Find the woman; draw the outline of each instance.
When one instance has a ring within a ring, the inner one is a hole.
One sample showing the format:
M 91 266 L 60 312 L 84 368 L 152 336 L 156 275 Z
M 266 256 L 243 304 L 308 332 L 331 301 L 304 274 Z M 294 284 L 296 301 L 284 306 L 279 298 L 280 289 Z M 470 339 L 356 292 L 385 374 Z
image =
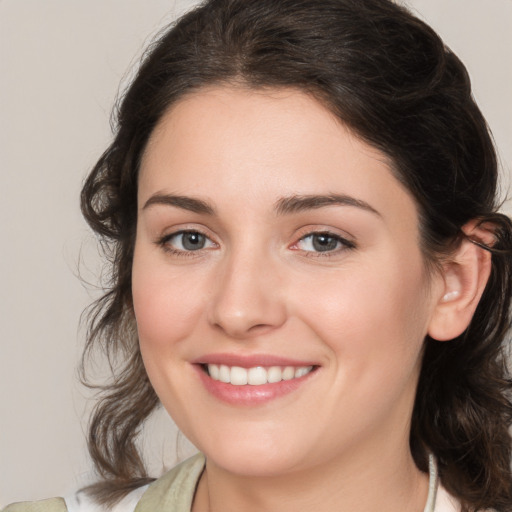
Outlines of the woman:
M 119 107 L 116 138 L 91 173 L 81 194 L 85 218 L 106 244 L 112 265 L 112 289 L 98 302 L 90 324 L 88 350 L 100 344 L 115 364 L 116 375 L 97 407 L 90 426 L 89 447 L 102 481 L 86 490 L 90 500 L 121 510 L 229 511 L 234 510 L 378 510 L 429 511 L 512 510 L 510 470 L 510 386 L 503 345 L 510 322 L 512 223 L 496 209 L 496 158 L 485 121 L 473 101 L 466 69 L 431 29 L 402 8 L 386 0 L 212 0 L 185 16 L 153 45 Z M 134 441 L 144 421 L 160 403 L 202 453 L 150 484 Z M 41 505 L 18 505 L 9 510 L 67 509 L 61 500 Z M 85 510 L 83 502 L 68 500 L 68 510 Z

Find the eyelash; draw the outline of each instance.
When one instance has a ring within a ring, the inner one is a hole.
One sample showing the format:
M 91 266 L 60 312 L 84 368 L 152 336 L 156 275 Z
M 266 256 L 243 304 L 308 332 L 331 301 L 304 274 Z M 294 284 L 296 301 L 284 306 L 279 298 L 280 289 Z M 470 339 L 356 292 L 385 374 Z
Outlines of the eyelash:
M 299 238 L 290 248 L 294 250 L 302 251 L 307 257 L 320 258 L 325 258 L 332 257 L 346 250 L 352 250 L 356 248 L 356 244 L 352 241 L 346 239 L 337 234 L 327 231 L 311 231 Z M 203 250 L 207 250 L 212 246 L 218 246 L 208 236 L 199 230 L 190 229 L 186 229 L 175 232 L 166 235 L 157 240 L 157 245 L 161 247 L 165 251 L 179 257 L 198 257 Z M 206 243 L 211 243 L 210 247 L 201 247 L 195 250 L 177 249 L 170 244 L 171 240 L 180 236 L 187 235 L 198 235 L 205 238 Z M 340 246 L 332 250 L 322 251 L 314 251 L 302 250 L 297 246 L 309 238 L 318 237 L 323 237 L 335 242 L 335 244 Z
M 356 248 L 356 244 L 352 241 L 348 240 L 340 235 L 327 231 L 322 230 L 320 231 L 315 231 L 309 232 L 303 236 L 290 247 L 295 250 L 302 250 L 298 247 L 299 243 L 303 242 L 309 238 L 313 239 L 313 237 L 324 237 L 332 240 L 339 246 L 332 250 L 322 251 L 307 251 L 303 250 L 302 251 L 307 257 L 320 258 L 325 258 L 334 257 L 347 250 L 352 250 Z M 312 243 L 314 245 L 313 240 Z
M 186 229 L 168 234 L 164 236 L 157 240 L 157 245 L 161 247 L 164 251 L 169 253 L 175 256 L 182 257 L 196 257 L 200 255 L 195 253 L 201 253 L 206 247 L 202 247 L 196 250 L 187 250 L 177 249 L 170 245 L 171 240 L 180 236 L 189 234 L 192 235 L 198 235 L 202 237 L 208 242 L 213 245 L 217 245 L 205 234 L 198 230 L 194 229 Z

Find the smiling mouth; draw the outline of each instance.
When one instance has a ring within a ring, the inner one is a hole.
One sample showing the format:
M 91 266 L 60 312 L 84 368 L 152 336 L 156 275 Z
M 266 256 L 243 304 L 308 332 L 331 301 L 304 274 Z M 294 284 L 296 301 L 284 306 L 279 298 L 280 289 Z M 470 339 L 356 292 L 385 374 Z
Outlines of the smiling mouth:
M 212 364 L 204 364 L 203 369 L 213 380 L 238 386 L 250 385 L 255 386 L 276 383 L 301 378 L 315 370 L 317 366 L 301 366 L 297 367 L 291 366 L 275 366 L 267 367 L 259 366 L 247 368 L 243 368 L 238 366 L 232 366 Z

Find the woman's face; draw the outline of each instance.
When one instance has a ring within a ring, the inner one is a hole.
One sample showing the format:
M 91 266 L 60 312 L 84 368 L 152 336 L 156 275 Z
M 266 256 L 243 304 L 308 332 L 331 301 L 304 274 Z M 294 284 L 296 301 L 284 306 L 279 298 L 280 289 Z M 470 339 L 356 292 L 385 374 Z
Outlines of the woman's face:
M 217 466 L 239 474 L 256 475 L 280 474 L 384 450 L 407 449 L 409 428 L 424 338 L 436 303 L 438 277 L 428 278 L 419 246 L 418 217 L 413 199 L 392 174 L 384 156 L 354 136 L 319 103 L 303 93 L 292 90 L 253 91 L 240 88 L 221 87 L 202 90 L 181 100 L 165 115 L 150 140 L 141 166 L 137 233 L 133 269 L 133 297 L 142 354 L 148 375 L 161 401 L 186 436 Z

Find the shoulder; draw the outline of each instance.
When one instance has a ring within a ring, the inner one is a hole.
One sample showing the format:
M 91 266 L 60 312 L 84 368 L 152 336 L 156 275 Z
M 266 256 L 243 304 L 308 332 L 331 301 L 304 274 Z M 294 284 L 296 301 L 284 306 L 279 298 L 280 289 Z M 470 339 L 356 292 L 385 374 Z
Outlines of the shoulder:
M 118 503 L 112 507 L 106 507 L 98 504 L 84 493 L 80 492 L 64 500 L 67 507 L 63 507 L 62 511 L 69 512 L 153 512 L 157 510 L 171 510 L 175 512 L 189 512 L 192 502 L 197 482 L 204 468 L 205 460 L 203 454 L 198 454 L 176 466 L 157 480 L 150 484 L 139 488 L 129 493 Z M 15 509 L 6 512 L 25 512 L 25 509 Z M 27 509 L 27 512 L 39 512 L 39 509 Z M 49 509 L 48 512 L 54 512 L 53 509 Z M 62 512 L 59 508 L 55 512 Z M 46 512 L 45 508 L 40 512 Z
M 65 501 L 67 508 L 67 512 L 133 512 L 139 500 L 148 487 L 147 485 L 136 489 L 128 494 L 121 500 L 113 506 L 102 505 L 98 503 L 84 492 L 79 492 L 71 497 L 67 497 Z
M 150 485 L 140 500 L 134 512 L 153 512 L 156 510 L 171 510 L 174 512 L 189 512 L 191 507 L 196 487 L 205 465 L 205 457 L 200 453 L 183 462 L 172 469 Z
M 45 500 L 33 502 L 24 502 L 16 503 L 9 505 L 0 512 L 67 512 L 66 505 L 64 499 L 60 498 L 54 498 Z
M 461 508 L 459 501 L 450 494 L 440 485 L 437 491 L 436 504 L 434 512 L 460 512 Z M 492 509 L 485 510 L 481 512 L 498 512 Z
M 437 491 L 436 501 L 435 508 L 435 512 L 458 512 L 461 510 L 459 502 L 452 496 L 440 485 Z
M 130 493 L 114 507 L 108 508 L 108 512 L 153 512 L 157 510 L 171 510 L 175 512 L 189 512 L 197 483 L 204 467 L 205 459 L 202 454 L 197 454 L 178 465 L 151 484 L 140 488 Z M 106 508 L 97 504 L 81 492 L 67 499 L 57 498 L 33 502 L 22 502 L 9 505 L 0 512 L 107 512 Z

